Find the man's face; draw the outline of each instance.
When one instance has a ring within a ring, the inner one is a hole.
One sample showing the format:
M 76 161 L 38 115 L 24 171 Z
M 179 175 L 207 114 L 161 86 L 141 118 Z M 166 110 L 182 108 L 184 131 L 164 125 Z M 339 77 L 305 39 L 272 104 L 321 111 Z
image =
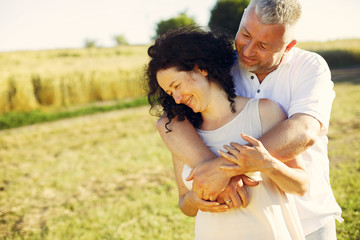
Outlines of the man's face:
M 286 44 L 284 41 L 285 26 L 281 24 L 268 25 L 262 24 L 256 15 L 254 7 L 246 10 L 240 24 L 235 40 L 236 47 L 239 59 L 239 63 L 243 69 L 259 74 L 267 74 L 277 68 L 284 54 L 286 48 Z

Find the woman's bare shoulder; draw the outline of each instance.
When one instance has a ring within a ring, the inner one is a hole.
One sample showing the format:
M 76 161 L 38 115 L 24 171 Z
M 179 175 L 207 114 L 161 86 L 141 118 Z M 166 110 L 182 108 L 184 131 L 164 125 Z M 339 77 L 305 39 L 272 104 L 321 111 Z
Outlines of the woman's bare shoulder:
M 277 103 L 272 100 L 263 98 L 264 99 L 259 99 L 259 112 L 261 123 L 262 123 L 263 133 L 267 132 L 270 129 L 277 124 L 283 121 L 287 118 L 285 114 Z

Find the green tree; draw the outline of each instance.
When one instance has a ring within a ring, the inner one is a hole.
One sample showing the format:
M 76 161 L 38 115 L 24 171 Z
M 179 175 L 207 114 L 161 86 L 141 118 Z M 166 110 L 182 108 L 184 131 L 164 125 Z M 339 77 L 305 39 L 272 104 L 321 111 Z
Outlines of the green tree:
M 191 17 L 188 17 L 185 12 L 180 14 L 176 17 L 165 20 L 161 20 L 161 21 L 157 23 L 156 31 L 156 35 L 155 38 L 166 32 L 167 30 L 174 29 L 185 26 L 193 25 L 197 25 L 196 24 L 195 20 Z
M 128 45 L 129 44 L 124 35 L 122 34 L 114 36 L 114 40 L 115 40 L 117 46 L 126 45 Z
M 92 39 L 86 39 L 84 44 L 85 46 L 85 48 L 93 48 L 97 47 L 96 44 L 96 40 Z
M 211 30 L 222 30 L 227 32 L 233 36 L 235 36 L 237 32 L 241 18 L 245 9 L 249 5 L 250 0 L 218 0 L 217 2 L 211 11 L 211 16 L 208 24 Z

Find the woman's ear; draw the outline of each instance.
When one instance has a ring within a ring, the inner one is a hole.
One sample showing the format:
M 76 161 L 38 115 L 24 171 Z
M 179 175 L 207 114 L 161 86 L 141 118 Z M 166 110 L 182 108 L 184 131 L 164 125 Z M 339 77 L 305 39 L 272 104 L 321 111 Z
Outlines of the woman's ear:
M 209 76 L 208 75 L 208 72 L 206 70 L 202 70 L 196 65 L 195 64 L 194 70 L 200 73 L 205 77 Z

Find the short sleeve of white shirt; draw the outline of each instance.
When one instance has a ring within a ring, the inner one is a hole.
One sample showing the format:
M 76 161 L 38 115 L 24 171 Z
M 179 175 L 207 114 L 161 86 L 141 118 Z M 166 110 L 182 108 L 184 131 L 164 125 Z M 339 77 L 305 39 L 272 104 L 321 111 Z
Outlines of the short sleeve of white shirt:
M 289 53 L 285 55 L 282 62 L 277 69 L 272 72 L 265 78 L 260 85 L 255 74 L 242 70 L 238 65 L 234 66 L 232 73 L 236 88 L 237 95 L 253 98 L 268 98 L 278 103 L 287 115 L 289 117 L 297 113 L 303 113 L 312 116 L 321 122 L 323 133 L 326 134 L 329 124 L 331 109 L 335 94 L 333 90 L 334 85 L 331 79 L 330 69 L 324 59 L 318 54 L 297 48 L 293 48 Z
M 290 66 L 291 90 L 291 100 L 288 112 L 288 116 L 291 116 L 297 113 L 304 113 L 313 116 L 322 123 L 322 127 L 326 134 L 326 132 L 329 126 L 330 115 L 331 111 L 332 103 L 335 97 L 335 93 L 333 90 L 334 85 L 331 79 L 330 69 L 324 59 L 319 55 L 315 53 L 304 51 L 302 50 L 292 57 Z

